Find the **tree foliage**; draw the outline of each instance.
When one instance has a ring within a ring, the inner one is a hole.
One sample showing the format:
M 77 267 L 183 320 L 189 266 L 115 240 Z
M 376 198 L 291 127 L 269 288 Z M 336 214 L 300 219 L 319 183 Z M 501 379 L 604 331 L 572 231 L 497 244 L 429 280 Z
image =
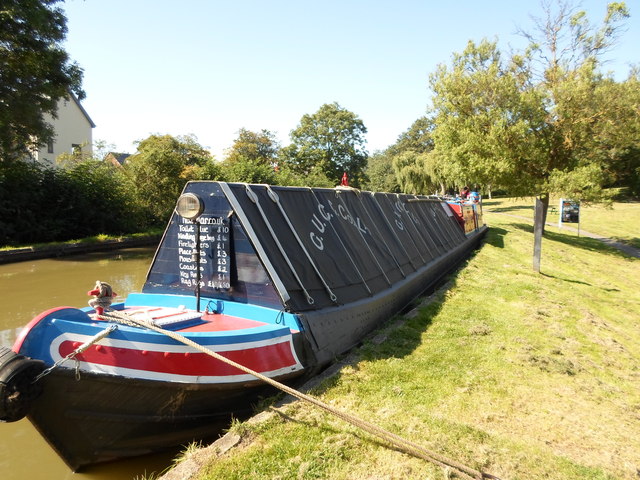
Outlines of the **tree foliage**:
M 280 147 L 279 143 L 274 133 L 264 129 L 259 132 L 255 132 L 242 128 L 238 131 L 238 136 L 234 141 L 233 145 L 226 152 L 225 163 L 230 164 L 241 162 L 249 162 L 255 164 L 264 164 L 272 167 L 276 165 Z
M 140 213 L 123 184 L 110 166 L 98 161 L 86 159 L 79 163 L 71 163 L 65 168 L 55 168 L 24 162 L 0 162 L 0 245 L 12 245 L 77 239 L 102 233 L 109 234 L 131 233 L 145 228 Z
M 383 152 L 378 151 L 368 157 L 367 166 L 365 171 L 366 177 L 366 181 L 362 187 L 367 190 L 381 192 L 400 192 L 401 190 L 393 169 L 393 157 L 389 154 L 388 149 Z
M 335 184 L 339 184 L 344 172 L 349 175 L 351 185 L 357 187 L 364 181 L 364 172 L 368 155 L 364 136 L 367 130 L 361 119 L 355 114 L 345 109 L 338 104 L 334 103 L 322 105 L 316 113 L 303 115 L 298 127 L 291 132 L 290 136 L 292 141 L 291 145 L 283 149 L 281 159 L 296 173 L 306 175 L 318 170 L 317 174 L 322 174 Z
M 220 166 L 214 162 L 210 153 L 197 143 L 197 139 L 192 136 L 182 136 L 174 137 L 170 135 L 159 136 L 153 135 L 139 142 L 137 152 L 129 158 L 124 168 L 124 172 L 127 183 L 138 204 L 145 206 L 151 223 L 162 224 L 166 221 L 175 206 L 175 202 L 188 180 L 205 179 L 213 180 L 220 176 L 221 172 Z
M 282 148 L 273 133 L 264 129 L 258 132 L 241 129 L 231 148 L 226 151 L 226 156 L 221 166 L 222 172 L 220 179 L 226 181 L 234 182 L 261 183 L 276 185 L 305 186 L 314 187 L 335 187 L 335 180 L 329 180 L 322 170 L 316 165 L 305 171 L 300 170 L 294 154 L 296 150 L 296 146 Z
M 407 151 L 411 151 L 417 154 L 428 153 L 434 148 L 434 142 L 432 137 L 432 133 L 434 126 L 431 118 L 427 116 L 422 116 L 415 121 L 408 129 L 399 136 L 395 144 L 391 145 L 386 149 L 385 153 L 394 156 Z
M 536 89 L 529 88 L 530 80 L 527 69 L 527 63 L 523 57 L 515 57 L 505 62 L 495 42 L 484 40 L 478 44 L 471 40 L 461 54 L 454 54 L 451 67 L 440 65 L 431 78 L 431 86 L 434 92 L 433 101 L 434 140 L 435 148 L 429 154 L 442 181 L 457 186 L 473 183 L 486 184 L 496 184 L 508 188 L 515 194 L 536 194 L 545 175 L 544 142 L 544 123 L 546 117 L 542 98 Z
M 81 88 L 82 70 L 76 63 L 71 62 L 62 45 L 67 33 L 66 18 L 61 8 L 55 5 L 61 0 L 4 0 L 0 9 L 0 160 L 8 161 L 23 157 L 29 150 L 46 143 L 53 135 L 52 127 L 44 120 L 43 114 L 56 115 L 58 100 L 73 92 L 80 100 L 85 96 Z
M 226 151 L 226 157 L 222 165 L 225 180 L 235 182 L 258 183 L 277 184 L 277 168 L 280 145 L 273 133 L 264 129 L 259 132 L 254 132 L 243 128 L 238 132 L 238 136 L 234 141 L 233 145 Z
M 398 175 L 411 179 L 413 185 L 443 183 L 448 185 L 477 184 L 500 186 L 515 195 L 539 195 L 547 201 L 550 192 L 586 200 L 603 199 L 603 187 L 624 177 L 622 167 L 633 165 L 638 143 L 637 75 L 632 75 L 626 82 L 618 83 L 600 72 L 602 54 L 613 46 L 628 12 L 624 3 L 610 3 L 601 26 L 590 25 L 585 13 L 564 2 L 543 4 L 544 16 L 535 20 L 536 31 L 525 34 L 531 43 L 525 51 L 504 56 L 495 43 L 485 40 L 478 43 L 470 41 L 463 52 L 454 54 L 450 65 L 440 65 L 429 79 L 434 95 L 430 115 L 434 126 L 432 132 L 434 148 L 426 154 L 396 162 L 403 170 Z M 416 175 L 429 178 L 421 181 Z
M 432 133 L 433 125 L 431 118 L 424 116 L 417 119 L 408 129 L 399 136 L 396 142 L 385 150 L 384 155 L 388 157 L 390 170 L 388 174 L 393 176 L 393 180 L 402 191 L 414 193 L 434 193 L 437 189 L 436 185 L 440 184 L 435 171 L 430 168 L 433 163 L 427 160 L 427 154 L 433 150 L 434 145 Z

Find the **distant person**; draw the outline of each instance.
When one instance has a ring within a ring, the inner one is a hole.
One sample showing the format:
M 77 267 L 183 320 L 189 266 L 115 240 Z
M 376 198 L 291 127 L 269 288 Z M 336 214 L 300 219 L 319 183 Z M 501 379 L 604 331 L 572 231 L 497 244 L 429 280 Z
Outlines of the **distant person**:
M 467 199 L 469 196 L 470 192 L 469 187 L 466 186 L 462 188 L 460 192 L 460 198 L 463 200 L 467 200 Z

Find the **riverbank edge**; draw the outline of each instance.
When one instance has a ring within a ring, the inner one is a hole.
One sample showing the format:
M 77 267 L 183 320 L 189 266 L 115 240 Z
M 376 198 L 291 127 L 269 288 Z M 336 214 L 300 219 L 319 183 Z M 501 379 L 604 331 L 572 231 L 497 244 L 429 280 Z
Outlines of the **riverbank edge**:
M 149 234 L 140 236 L 124 237 L 95 242 L 80 242 L 61 244 L 55 244 L 38 247 L 26 247 L 8 250 L 0 251 L 0 264 L 5 264 L 49 258 L 55 258 L 72 255 L 104 251 L 116 250 L 126 248 L 157 245 L 162 238 L 162 234 Z

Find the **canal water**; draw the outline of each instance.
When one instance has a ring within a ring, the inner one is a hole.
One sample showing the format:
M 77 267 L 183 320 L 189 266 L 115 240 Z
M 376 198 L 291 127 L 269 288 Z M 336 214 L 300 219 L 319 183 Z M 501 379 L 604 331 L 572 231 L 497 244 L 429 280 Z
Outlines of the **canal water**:
M 89 299 L 87 292 L 94 287 L 96 280 L 109 282 L 120 297 L 141 290 L 155 248 L 135 248 L 123 250 L 0 265 L 0 346 L 12 346 L 21 328 L 40 312 L 56 306 L 86 306 Z M 72 473 L 26 418 L 14 423 L 0 423 L 0 477 L 4 480 L 131 480 L 137 478 L 150 477 L 153 472 L 159 473 L 170 465 L 178 450 L 158 455 L 148 456 L 96 466 L 76 474 Z

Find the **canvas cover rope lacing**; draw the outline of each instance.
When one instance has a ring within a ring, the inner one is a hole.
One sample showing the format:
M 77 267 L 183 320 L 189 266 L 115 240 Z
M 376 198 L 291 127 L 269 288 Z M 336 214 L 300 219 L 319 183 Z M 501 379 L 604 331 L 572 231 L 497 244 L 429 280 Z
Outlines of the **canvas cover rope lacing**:
M 404 452 L 411 455 L 428 461 L 442 467 L 454 469 L 456 474 L 461 478 L 479 480 L 485 479 L 500 480 L 495 476 L 469 467 L 423 447 L 394 433 L 388 431 L 374 424 L 346 412 L 341 411 L 313 397 L 259 373 L 227 358 L 212 350 L 205 347 L 178 333 L 161 328 L 148 321 L 133 318 L 122 312 L 116 311 L 109 311 L 98 317 L 103 320 L 121 323 L 130 326 L 146 328 L 169 337 L 236 368 L 298 399 L 314 405 L 352 425 L 380 438 Z

